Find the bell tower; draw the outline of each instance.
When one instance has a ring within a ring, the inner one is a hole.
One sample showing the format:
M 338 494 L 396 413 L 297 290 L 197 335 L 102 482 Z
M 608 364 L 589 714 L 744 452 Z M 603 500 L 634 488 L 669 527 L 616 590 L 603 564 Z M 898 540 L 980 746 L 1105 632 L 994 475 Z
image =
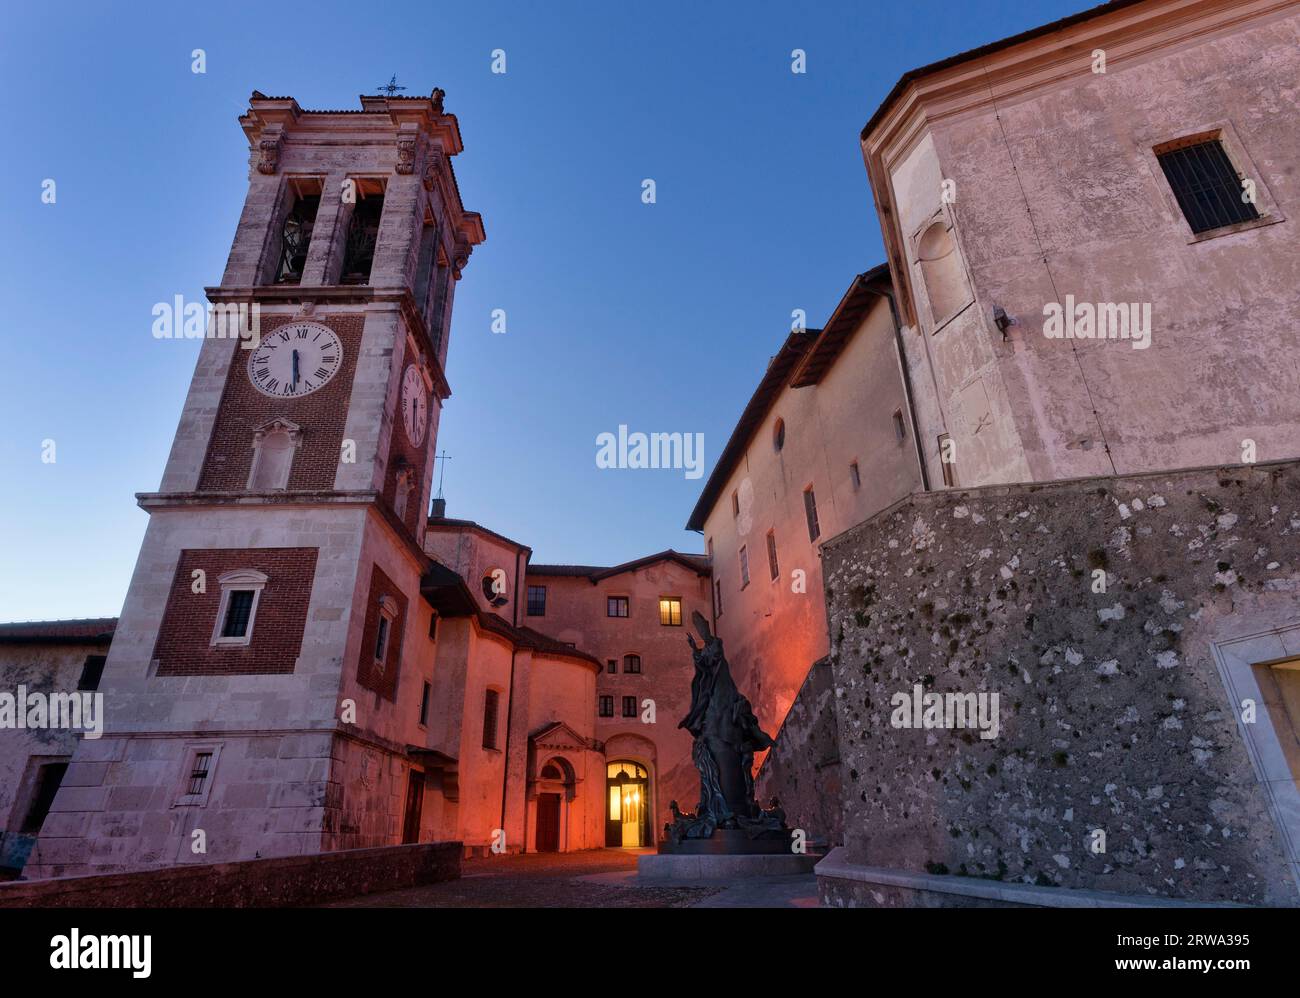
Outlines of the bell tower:
M 410 832 L 411 813 L 401 805 L 417 782 L 412 754 L 433 659 L 433 613 L 419 593 L 429 560 L 422 549 L 441 406 L 450 393 L 444 369 L 455 285 L 484 232 L 481 217 L 462 206 L 451 161 L 463 149 L 458 123 L 437 89 L 428 97 L 362 96 L 360 111 L 305 111 L 294 99 L 254 93 L 240 122 L 250 147 L 249 188 L 221 284 L 208 288 L 210 321 L 159 490 L 136 497 L 150 519 L 102 681 L 106 722 L 103 739 L 80 743 L 27 870 L 47 877 L 186 862 L 210 862 L 393 844 Z

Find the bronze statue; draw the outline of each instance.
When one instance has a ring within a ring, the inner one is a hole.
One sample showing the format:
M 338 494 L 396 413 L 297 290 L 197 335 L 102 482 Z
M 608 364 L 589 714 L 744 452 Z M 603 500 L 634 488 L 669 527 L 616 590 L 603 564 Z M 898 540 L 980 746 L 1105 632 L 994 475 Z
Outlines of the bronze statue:
M 688 715 L 678 724 L 693 735 L 692 757 L 700 776 L 701 790 L 699 806 L 694 814 L 681 812 L 675 805 L 672 809 L 674 821 L 665 827 L 671 842 L 676 845 L 684 839 L 709 839 L 717 829 L 740 830 L 747 839 L 788 838 L 790 834 L 779 806 L 765 812 L 755 801 L 752 770 L 754 753 L 771 747 L 773 739 L 763 732 L 748 700 L 737 689 L 724 654 L 722 641 L 712 633 L 707 622 L 697 610 L 691 619 L 704 644 L 700 647 L 688 633 L 695 667 Z

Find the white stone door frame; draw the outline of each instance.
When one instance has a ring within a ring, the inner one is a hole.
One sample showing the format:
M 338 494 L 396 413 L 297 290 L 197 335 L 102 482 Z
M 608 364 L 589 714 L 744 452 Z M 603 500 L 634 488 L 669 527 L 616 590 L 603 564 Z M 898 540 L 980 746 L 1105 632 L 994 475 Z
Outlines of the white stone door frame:
M 1254 666 L 1300 656 L 1300 623 L 1212 642 L 1211 649 L 1229 700 L 1230 707 L 1285 849 L 1295 887 L 1300 891 L 1300 793 L 1255 676 Z M 1242 718 L 1242 702 L 1249 699 L 1256 705 L 1255 723 L 1246 724 Z

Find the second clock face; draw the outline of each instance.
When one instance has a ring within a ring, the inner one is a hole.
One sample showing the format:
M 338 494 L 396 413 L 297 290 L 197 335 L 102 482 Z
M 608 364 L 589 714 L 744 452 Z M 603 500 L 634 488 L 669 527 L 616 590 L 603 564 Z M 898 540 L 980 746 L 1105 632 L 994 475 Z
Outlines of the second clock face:
M 417 447 L 422 445 L 428 418 L 428 406 L 427 393 L 423 378 L 415 364 L 409 364 L 404 372 L 401 391 L 401 411 L 403 423 L 408 439 Z
M 262 394 L 277 398 L 299 398 L 317 391 L 330 381 L 341 367 L 343 352 L 341 341 L 333 331 L 322 324 L 311 322 L 298 322 L 282 326 L 263 337 L 249 358 L 248 375 L 251 383 Z

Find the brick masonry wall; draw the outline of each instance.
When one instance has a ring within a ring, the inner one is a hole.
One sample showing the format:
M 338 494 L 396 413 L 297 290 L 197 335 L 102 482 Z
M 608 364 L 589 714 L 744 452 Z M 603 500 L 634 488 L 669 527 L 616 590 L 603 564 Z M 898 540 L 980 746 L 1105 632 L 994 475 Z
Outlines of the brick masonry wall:
M 333 899 L 456 879 L 460 876 L 461 843 L 444 842 L 341 851 L 308 856 L 282 857 L 116 874 L 60 878 L 0 885 L 0 908 L 279 907 L 310 905 Z
M 364 317 L 359 315 L 326 315 L 318 316 L 262 316 L 262 336 L 291 322 L 313 321 L 333 329 L 343 344 L 344 354 L 340 370 L 327 385 L 312 394 L 298 399 L 272 399 L 255 389 L 248 378 L 248 352 L 233 341 L 231 347 L 238 354 L 231 364 L 199 481 L 199 491 L 241 491 L 247 487 L 253 456 L 254 428 L 280 415 L 302 427 L 301 443 L 294 456 L 288 483 L 288 489 L 332 489 L 338 469 L 345 422 L 350 404 L 353 379 L 361 343 Z
M 365 626 L 357 667 L 357 680 L 360 685 L 391 701 L 396 700 L 403 636 L 408 613 L 408 603 L 406 595 L 378 566 L 374 566 L 366 603 Z M 388 596 L 397 602 L 398 614 L 390 627 L 383 670 L 376 668 L 374 658 L 380 614 L 379 600 L 384 596 Z
M 158 676 L 279 674 L 292 673 L 301 648 L 318 553 L 317 548 L 253 548 L 249 549 L 194 549 L 182 550 L 152 657 L 159 660 Z M 234 570 L 250 568 L 264 573 L 269 578 L 258 599 L 251 640 L 247 646 L 211 646 L 211 638 L 222 598 L 219 576 Z M 206 592 L 192 593 L 192 572 L 202 569 L 206 575 Z
M 1289 463 L 933 493 L 913 497 L 827 543 L 823 553 L 843 772 L 846 851 L 852 863 L 1134 894 L 1268 904 L 1298 903 L 1286 851 L 1214 659 L 1213 645 L 1300 620 L 1300 465 Z M 894 728 L 892 696 L 917 684 L 935 693 L 998 692 L 1001 734 L 985 741 L 976 730 Z M 1091 591 L 1096 569 L 1106 572 L 1107 592 Z M 1105 852 L 1092 851 L 1096 829 L 1106 833 Z

